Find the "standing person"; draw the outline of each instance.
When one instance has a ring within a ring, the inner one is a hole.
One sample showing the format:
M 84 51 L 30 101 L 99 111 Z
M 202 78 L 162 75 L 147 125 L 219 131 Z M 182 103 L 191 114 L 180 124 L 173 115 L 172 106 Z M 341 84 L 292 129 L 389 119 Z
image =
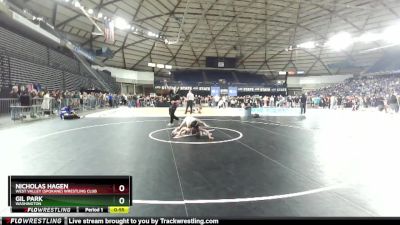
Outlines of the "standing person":
M 110 108 L 114 107 L 113 106 L 113 97 L 111 93 L 109 93 L 108 98 Z
M 270 98 L 270 105 L 269 103 L 270 107 L 274 107 L 275 106 L 274 101 L 275 100 L 273 94 Z
M 263 99 L 263 107 L 267 107 L 268 103 L 268 97 L 265 95 Z
M 306 109 L 307 99 L 306 95 L 303 93 L 300 100 L 301 114 L 306 113 Z
M 189 107 L 190 107 L 190 114 L 192 114 L 193 110 L 194 95 L 190 89 L 187 95 L 187 103 L 185 113 L 186 115 Z
M 172 126 L 174 121 L 174 120 L 178 120 L 179 122 L 179 118 L 175 116 L 175 113 L 178 106 L 179 105 L 180 97 L 178 94 L 176 94 L 178 92 L 177 90 L 175 94 L 174 90 L 172 88 L 169 93 L 170 105 L 169 110 L 170 120 L 170 124 L 169 122 L 168 126 Z
M 330 109 L 332 109 L 336 110 L 336 103 L 337 105 L 336 101 L 336 97 L 333 95 L 331 95 L 330 100 Z
M 342 97 L 339 95 L 337 99 L 337 104 L 338 108 L 343 108 L 341 107 L 342 105 Z
M 390 95 L 389 104 L 392 111 L 398 113 L 399 109 L 398 99 L 397 98 L 394 92 L 393 91 L 391 97 Z
M 48 114 L 52 113 L 50 111 L 50 97 L 49 92 L 46 91 L 43 97 L 43 101 L 41 105 L 41 109 L 45 112 L 43 113 L 48 113 Z
M 197 101 L 195 102 L 197 109 L 198 113 L 201 114 L 202 106 L 201 102 L 202 98 L 199 94 L 195 99 Z
M 214 96 L 213 101 L 214 99 L 213 107 L 216 106 L 218 106 L 218 104 L 220 100 L 220 96 L 219 95 L 215 95 L 217 96 Z

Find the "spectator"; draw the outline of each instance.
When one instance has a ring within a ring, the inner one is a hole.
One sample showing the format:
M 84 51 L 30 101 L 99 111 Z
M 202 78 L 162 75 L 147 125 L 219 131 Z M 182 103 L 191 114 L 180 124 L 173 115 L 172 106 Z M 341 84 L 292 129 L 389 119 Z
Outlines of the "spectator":
M 389 100 L 390 109 L 395 112 L 398 113 L 399 109 L 399 105 L 397 97 L 393 91 L 392 93 Z
M 300 100 L 301 114 L 305 114 L 306 113 L 307 97 L 304 93 L 303 93 Z
M 43 101 L 41 106 L 42 110 L 46 113 L 44 114 L 50 114 L 50 96 L 48 92 L 45 92 L 44 96 L 43 97 Z

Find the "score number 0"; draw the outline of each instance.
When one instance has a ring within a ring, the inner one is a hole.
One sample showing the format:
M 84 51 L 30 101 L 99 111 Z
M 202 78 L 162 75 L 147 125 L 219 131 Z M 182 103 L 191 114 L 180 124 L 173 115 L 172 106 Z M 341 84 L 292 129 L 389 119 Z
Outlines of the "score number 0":
M 123 197 L 119 198 L 119 203 L 122 205 L 124 205 L 125 201 L 125 199 L 126 198 Z M 120 192 L 124 192 L 125 190 L 125 186 L 124 185 L 120 185 L 118 189 Z

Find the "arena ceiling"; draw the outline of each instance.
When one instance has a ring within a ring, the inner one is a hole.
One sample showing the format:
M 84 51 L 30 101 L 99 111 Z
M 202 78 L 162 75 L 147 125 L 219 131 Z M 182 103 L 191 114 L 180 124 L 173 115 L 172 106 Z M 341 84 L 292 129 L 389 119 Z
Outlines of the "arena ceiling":
M 63 0 L 13 0 L 16 4 L 43 17 L 61 31 L 67 34 L 69 39 L 78 43 L 87 48 L 97 49 L 106 46 L 114 52 L 114 58 L 102 59 L 106 65 L 128 69 L 154 71 L 159 75 L 165 75 L 168 71 L 148 67 L 148 62 L 171 64 L 174 68 L 197 67 L 205 67 L 205 56 L 238 57 L 238 69 L 254 70 L 262 74 L 271 74 L 267 71 L 279 71 L 292 68 L 303 71 L 308 75 L 321 75 L 357 73 L 366 70 L 378 60 L 386 49 L 378 49 L 388 44 L 379 40 L 368 43 L 358 42 L 341 51 L 335 51 L 322 44 L 314 48 L 295 48 L 291 51 L 287 49 L 305 42 L 325 43 L 334 35 L 340 32 L 348 32 L 354 37 L 358 37 L 367 32 L 379 33 L 400 20 L 400 1 L 394 0 L 81 0 L 80 4 L 93 10 L 95 15 L 100 12 L 109 18 L 121 17 L 133 25 L 159 33 L 170 40 L 177 39 L 181 23 L 183 25 L 179 41 L 175 44 L 167 44 L 146 35 L 139 35 L 130 30 L 115 30 L 115 42 L 105 44 L 103 36 L 96 36 L 91 33 L 96 29 L 89 19 L 69 1 Z M 375 47 L 379 50 L 364 52 Z M 97 22 L 102 27 L 102 21 Z

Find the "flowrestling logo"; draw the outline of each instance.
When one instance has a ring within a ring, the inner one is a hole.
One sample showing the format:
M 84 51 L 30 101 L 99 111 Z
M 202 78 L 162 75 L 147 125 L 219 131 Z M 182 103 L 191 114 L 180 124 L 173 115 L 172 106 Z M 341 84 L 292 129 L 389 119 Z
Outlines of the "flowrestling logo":
M 64 218 L 60 217 L 49 218 L 39 217 L 6 217 L 8 218 L 3 218 L 3 224 L 18 225 L 30 225 L 30 224 L 34 225 L 38 224 L 49 225 L 60 225 L 64 224 Z

